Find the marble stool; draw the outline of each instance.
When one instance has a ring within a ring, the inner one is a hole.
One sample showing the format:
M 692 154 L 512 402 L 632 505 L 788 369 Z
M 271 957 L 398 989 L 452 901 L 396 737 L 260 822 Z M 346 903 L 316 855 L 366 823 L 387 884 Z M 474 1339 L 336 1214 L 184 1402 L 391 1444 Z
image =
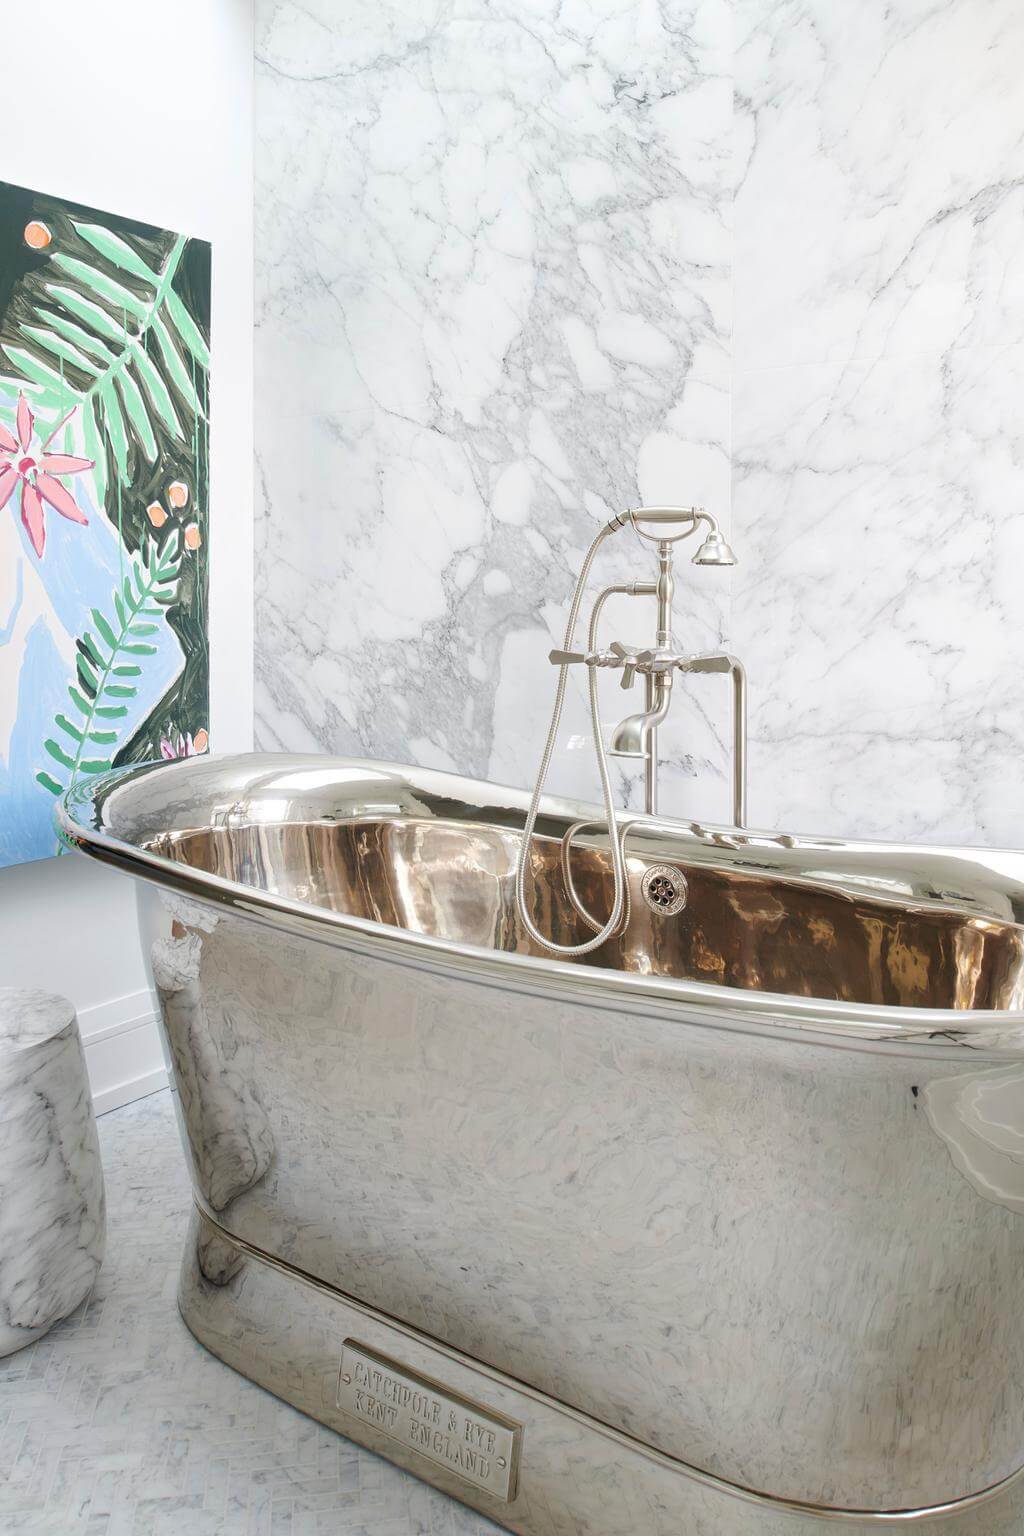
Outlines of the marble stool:
M 97 1134 L 82 1045 L 74 1009 L 68 999 L 43 991 L 0 988 L 0 1357 L 34 1341 L 78 1306 L 92 1289 L 102 1261 L 105 1235 L 105 1205 Z

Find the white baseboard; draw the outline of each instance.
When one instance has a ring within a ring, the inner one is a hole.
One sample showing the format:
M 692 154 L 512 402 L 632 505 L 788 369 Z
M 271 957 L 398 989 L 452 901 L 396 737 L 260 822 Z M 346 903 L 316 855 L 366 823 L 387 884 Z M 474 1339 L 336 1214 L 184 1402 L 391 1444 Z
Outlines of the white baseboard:
M 168 1080 L 162 1045 L 157 1025 L 158 1007 L 155 996 L 147 989 L 80 1010 L 78 1015 L 95 1112 L 100 1115 L 165 1087 Z

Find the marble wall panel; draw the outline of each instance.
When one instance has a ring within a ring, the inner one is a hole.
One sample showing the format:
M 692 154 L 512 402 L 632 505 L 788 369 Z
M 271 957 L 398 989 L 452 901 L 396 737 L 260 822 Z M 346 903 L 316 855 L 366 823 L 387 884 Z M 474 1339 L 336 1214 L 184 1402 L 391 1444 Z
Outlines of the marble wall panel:
M 1024 16 L 1010 0 L 901 0 L 842 8 L 821 0 L 607 0 L 352 4 L 341 27 L 331 0 L 259 0 L 257 38 L 257 439 L 258 443 L 257 738 L 261 746 L 377 754 L 528 784 L 539 756 L 555 682 L 544 655 L 560 635 L 573 578 L 599 521 L 635 500 L 703 500 L 729 524 L 742 562 L 733 575 L 681 565 L 676 638 L 696 649 L 724 640 L 747 661 L 751 687 L 751 813 L 756 822 L 828 833 L 1019 843 L 1015 770 L 1024 704 L 1013 675 L 1023 459 L 1015 415 L 1024 332 L 1024 266 L 1018 258 L 1024 164 L 1016 96 L 1024 65 Z M 664 735 L 665 807 L 685 816 L 724 816 L 729 701 L 713 679 L 687 680 Z M 595 794 L 590 728 L 580 687 L 572 691 L 552 787 Z M 623 534 L 603 565 L 611 580 L 643 569 L 638 549 Z M 649 616 L 629 603 L 609 610 L 609 632 L 640 639 Z M 628 703 L 609 681 L 602 706 L 610 723 Z M 627 803 L 636 783 L 616 770 Z
M 638 498 L 706 502 L 727 518 L 730 452 L 732 18 L 726 1 L 518 0 L 516 6 L 356 2 L 340 27 L 332 0 L 262 2 L 257 23 L 257 440 L 258 446 L 257 731 L 258 743 L 410 759 L 526 784 L 538 763 L 555 681 L 545 654 L 561 630 L 575 572 L 600 521 Z M 665 742 L 677 772 L 712 804 L 721 802 L 727 699 L 699 695 Z M 686 568 L 680 603 L 680 636 L 697 649 L 718 639 L 726 626 L 728 576 Z M 597 792 L 586 717 L 578 690 L 551 782 L 587 794 Z M 609 580 L 644 573 L 651 562 L 624 534 L 604 564 Z M 626 614 L 627 635 L 645 636 L 650 615 Z M 609 689 L 609 719 L 637 707 Z
M 1019 103 L 1024 56 L 1024 13 L 1009 0 L 835 6 L 827 0 L 742 0 L 737 9 L 733 478 L 735 543 L 745 559 L 736 576 L 731 633 L 751 673 L 752 818 L 760 824 L 847 835 L 1019 844 L 1024 836 L 1020 767 L 1024 693 L 1013 659 L 1024 634 L 1017 593 L 1024 529 L 1024 453 L 1019 408 L 1024 330 L 1024 266 L 1019 255 L 1024 194 L 1024 158 Z

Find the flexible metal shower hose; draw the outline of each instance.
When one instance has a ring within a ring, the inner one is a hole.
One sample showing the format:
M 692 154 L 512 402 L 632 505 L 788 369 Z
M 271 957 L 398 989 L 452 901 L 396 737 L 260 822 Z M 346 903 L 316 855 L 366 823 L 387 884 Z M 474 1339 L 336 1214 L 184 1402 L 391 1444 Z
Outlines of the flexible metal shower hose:
M 533 793 L 526 818 L 516 871 L 515 898 L 519 917 L 528 934 L 539 944 L 554 954 L 571 957 L 584 955 L 596 949 L 619 930 L 628 914 L 628 891 L 623 843 L 633 821 L 619 832 L 603 737 L 599 706 L 597 668 L 588 667 L 590 711 L 613 867 L 614 895 L 611 913 L 607 921 L 592 938 L 575 945 L 561 945 L 541 934 L 530 917 L 526 899 L 526 874 L 539 806 L 556 741 L 563 708 L 568 677 L 568 663 L 560 666 L 552 716 Z M 591 566 L 604 539 L 617 529 L 606 524 L 594 539 L 584 559 L 571 601 L 563 646 L 564 651 L 572 650 L 579 610 Z M 590 628 L 592 650 L 601 602 L 595 605 Z

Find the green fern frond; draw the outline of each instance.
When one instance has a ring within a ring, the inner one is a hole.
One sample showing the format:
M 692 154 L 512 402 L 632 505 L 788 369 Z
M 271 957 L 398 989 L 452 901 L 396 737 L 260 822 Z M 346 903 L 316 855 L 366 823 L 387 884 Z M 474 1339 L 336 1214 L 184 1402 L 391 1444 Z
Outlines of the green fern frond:
M 53 263 L 66 271 L 116 312 L 121 311 L 124 315 L 131 314 L 140 321 L 146 321 L 149 306 L 124 285 L 100 269 L 80 259 L 57 251 L 52 258 Z
M 198 397 L 196 393 L 190 371 L 186 366 L 168 328 L 158 313 L 153 320 L 152 329 L 169 378 L 173 383 L 186 404 L 187 408 L 201 418 L 204 414 Z
M 153 271 L 137 252 L 120 237 L 105 227 L 71 220 L 78 234 L 111 263 L 156 287 L 159 282 L 159 274 Z
M 60 372 L 37 358 L 29 351 L 21 347 L 16 347 L 5 344 L 2 349 L 9 359 L 30 382 L 58 397 L 61 391 L 65 389 L 64 379 Z
M 115 356 L 106 344 L 83 327 L 69 320 L 57 310 L 37 305 L 34 310 L 36 317 L 45 322 L 45 326 L 37 329 L 36 334 L 44 334 L 53 333 L 91 353 L 104 367 L 112 366 Z
M 54 716 L 55 733 L 42 744 L 51 760 L 67 773 L 59 780 L 50 769 L 37 771 L 36 780 L 56 796 L 74 785 L 79 777 L 105 771 L 111 764 L 120 732 L 105 723 L 127 719 L 130 700 L 137 697 L 142 665 L 128 658 L 155 655 L 158 648 L 144 637 L 158 632 L 159 625 L 148 623 L 146 616 L 163 610 L 175 598 L 181 567 L 180 539 L 176 530 L 171 532 L 160 547 L 151 539 L 145 552 L 133 559 L 121 587 L 112 593 L 112 609 L 106 613 L 95 607 L 91 612 L 92 629 L 84 631 L 77 641 L 76 679 L 66 687 L 76 718 L 60 711 Z M 107 758 L 85 754 L 97 746 L 112 748 Z
M 87 257 L 57 250 L 52 257 L 52 278 L 39 291 L 44 303 L 37 303 L 17 327 L 17 344 L 5 342 L 2 349 L 15 371 L 10 386 L 30 392 L 33 408 L 45 419 L 57 419 L 78 406 L 72 428 L 85 455 L 94 461 L 98 498 L 105 501 L 108 465 L 123 488 L 130 485 L 137 458 L 153 464 L 159 455 L 158 428 L 179 442 L 187 441 L 192 421 L 206 417 L 196 376 L 209 369 L 209 350 L 202 332 L 173 285 L 187 245 L 186 237 L 178 236 L 157 270 L 112 230 L 83 221 L 71 221 Z
M 86 356 L 73 342 L 42 327 L 22 325 L 22 334 L 37 342 L 43 350 L 54 355 L 65 364 L 95 377 L 100 373 L 101 369 L 97 363 Z

